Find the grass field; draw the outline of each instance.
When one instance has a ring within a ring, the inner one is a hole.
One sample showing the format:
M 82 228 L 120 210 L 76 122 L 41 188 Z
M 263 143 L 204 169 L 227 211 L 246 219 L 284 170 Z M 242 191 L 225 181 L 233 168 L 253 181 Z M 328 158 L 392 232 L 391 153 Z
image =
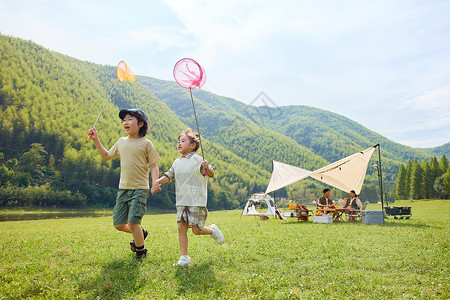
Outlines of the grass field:
M 111 216 L 0 222 L 0 299 L 34 298 L 39 299 L 71 298 L 92 299 L 243 299 L 257 298 L 264 299 L 444 299 L 450 299 L 449 233 L 450 223 L 450 201 L 401 201 L 394 205 L 412 207 L 413 217 L 409 220 L 387 219 L 384 225 L 353 223 L 316 224 L 311 222 L 298 222 L 294 219 L 282 221 L 272 218 L 264 222 L 254 217 L 241 217 L 241 211 L 210 212 L 208 224 L 217 223 L 227 239 L 223 245 L 218 245 L 210 237 L 189 235 L 191 266 L 186 268 L 171 266 L 179 257 L 175 214 L 151 214 L 144 217 L 143 226 L 150 232 L 145 244 L 149 254 L 143 262 L 134 261 L 128 244 L 132 236 L 117 231 L 112 227 Z M 374 206 L 367 209 L 381 209 Z

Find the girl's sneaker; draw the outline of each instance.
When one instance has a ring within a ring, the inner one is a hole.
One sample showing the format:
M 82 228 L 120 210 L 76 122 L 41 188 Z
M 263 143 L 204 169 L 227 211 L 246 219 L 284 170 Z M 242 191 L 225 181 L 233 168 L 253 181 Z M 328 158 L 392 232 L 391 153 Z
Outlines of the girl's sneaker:
M 224 237 L 220 230 L 219 229 L 217 225 L 213 224 L 212 223 L 211 227 L 213 230 L 213 234 L 210 236 L 215 239 L 216 242 L 220 244 L 224 242 Z
M 190 262 L 190 257 L 188 256 L 181 256 L 178 261 L 173 265 L 175 266 L 179 266 L 183 267 L 184 266 L 188 266 Z

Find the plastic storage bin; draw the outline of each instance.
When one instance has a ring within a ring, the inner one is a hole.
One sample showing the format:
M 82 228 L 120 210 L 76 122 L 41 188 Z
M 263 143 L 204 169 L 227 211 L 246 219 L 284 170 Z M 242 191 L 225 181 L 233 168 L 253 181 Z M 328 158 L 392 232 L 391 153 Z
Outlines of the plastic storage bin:
M 361 221 L 362 223 L 373 224 L 384 224 L 384 211 L 378 210 L 365 210 L 361 211 Z
M 313 219 L 313 223 L 332 223 L 333 221 L 331 213 L 326 215 L 318 216 L 314 216 Z

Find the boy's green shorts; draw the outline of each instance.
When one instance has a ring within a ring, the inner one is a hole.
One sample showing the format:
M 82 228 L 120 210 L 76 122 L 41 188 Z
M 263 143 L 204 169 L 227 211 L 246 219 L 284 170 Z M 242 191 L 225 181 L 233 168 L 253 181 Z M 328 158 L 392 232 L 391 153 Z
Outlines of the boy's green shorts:
M 146 204 L 148 196 L 149 190 L 147 189 L 129 190 L 119 189 L 117 196 L 115 205 L 113 211 L 113 219 L 114 225 L 117 225 L 125 223 L 130 223 L 141 224 L 141 221 L 146 209 Z

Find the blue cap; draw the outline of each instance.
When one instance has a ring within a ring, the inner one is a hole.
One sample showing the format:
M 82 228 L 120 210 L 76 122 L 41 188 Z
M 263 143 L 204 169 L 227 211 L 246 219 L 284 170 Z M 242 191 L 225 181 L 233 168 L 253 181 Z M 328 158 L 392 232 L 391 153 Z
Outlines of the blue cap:
M 123 119 L 125 116 L 127 114 L 131 112 L 137 112 L 141 114 L 145 119 L 148 123 L 148 117 L 144 111 L 140 109 L 133 108 L 131 109 L 124 109 L 120 110 L 119 114 L 119 118 L 123 120 Z

